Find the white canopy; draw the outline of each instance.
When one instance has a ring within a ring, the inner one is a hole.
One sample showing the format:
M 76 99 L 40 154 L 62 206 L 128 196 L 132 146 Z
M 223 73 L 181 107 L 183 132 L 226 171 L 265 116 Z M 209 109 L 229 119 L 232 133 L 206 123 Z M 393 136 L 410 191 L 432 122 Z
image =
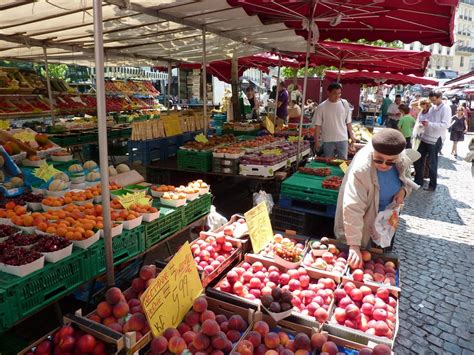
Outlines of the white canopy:
M 264 50 L 301 51 L 305 49 L 305 40 L 283 24 L 263 25 L 257 16 L 248 16 L 243 9 L 230 7 L 226 1 L 212 0 L 163 0 L 159 1 L 145 0 L 112 0 L 103 2 L 103 14 L 105 61 L 106 65 L 161 65 L 168 61 L 177 61 L 200 62 L 202 58 L 202 29 L 207 30 L 207 61 L 231 58 L 234 51 L 240 56 L 250 55 Z M 0 4 L 0 58 L 11 58 L 35 61 L 42 60 L 43 52 L 41 46 L 47 46 L 49 60 L 87 65 L 93 65 L 93 50 L 94 46 L 92 8 L 92 0 L 38 0 L 3 0 Z

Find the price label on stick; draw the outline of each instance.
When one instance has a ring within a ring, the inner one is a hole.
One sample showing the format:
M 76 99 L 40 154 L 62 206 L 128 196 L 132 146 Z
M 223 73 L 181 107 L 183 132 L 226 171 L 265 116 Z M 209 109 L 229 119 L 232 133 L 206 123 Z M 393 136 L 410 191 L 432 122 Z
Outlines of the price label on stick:
M 267 207 L 265 202 L 261 202 L 261 203 L 244 214 L 247 222 L 249 234 L 254 252 L 257 253 L 261 251 L 268 243 L 273 237 L 273 232 L 271 224 Z
M 147 205 L 149 202 L 149 197 L 146 197 L 145 191 L 141 191 L 141 192 L 132 193 L 123 195 L 124 196 L 119 196 L 118 199 L 120 203 L 125 209 L 129 209 L 131 205 L 137 204 L 138 205 Z
M 349 167 L 348 166 L 346 162 L 344 162 L 339 165 L 339 166 L 341 170 L 342 170 L 344 174 L 346 174 Z
M 163 119 L 163 123 L 165 130 L 166 136 L 169 137 L 177 135 L 182 133 L 182 130 L 179 121 L 178 117 L 174 116 L 170 116 L 168 117 L 164 117 Z
M 169 262 L 165 268 L 161 271 L 153 283 L 147 289 L 140 298 L 143 309 L 148 321 L 153 334 L 156 337 L 162 334 L 164 330 L 170 327 L 176 328 L 180 323 L 192 305 L 194 300 L 202 293 L 203 289 L 190 247 L 189 242 L 186 242 Z
M 38 168 L 33 171 L 33 175 L 40 179 L 45 180 L 43 181 L 48 181 L 54 176 L 59 173 L 61 172 L 55 168 L 51 165 L 49 165 L 45 162 L 44 161 Z

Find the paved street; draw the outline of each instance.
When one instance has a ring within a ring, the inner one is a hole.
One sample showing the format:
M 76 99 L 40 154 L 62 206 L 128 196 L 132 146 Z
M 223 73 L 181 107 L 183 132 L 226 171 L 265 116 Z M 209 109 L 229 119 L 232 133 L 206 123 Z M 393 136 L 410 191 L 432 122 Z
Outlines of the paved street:
M 416 191 L 407 202 L 396 237 L 395 251 L 401 258 L 401 268 L 402 296 L 400 300 L 400 325 L 395 350 L 395 354 L 474 354 L 474 301 L 472 294 L 474 279 L 474 179 L 471 175 L 471 164 L 460 159 L 456 160 L 449 154 L 452 142 L 447 141 L 443 150 L 444 156 L 440 156 L 438 186 L 436 192 Z M 467 140 L 458 149 L 463 159 L 467 152 Z M 465 137 L 470 140 L 473 135 Z

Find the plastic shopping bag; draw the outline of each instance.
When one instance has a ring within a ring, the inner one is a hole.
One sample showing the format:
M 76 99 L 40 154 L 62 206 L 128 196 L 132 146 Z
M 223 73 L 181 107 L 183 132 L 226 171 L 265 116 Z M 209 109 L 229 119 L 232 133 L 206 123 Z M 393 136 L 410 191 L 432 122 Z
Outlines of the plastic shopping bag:
M 425 130 L 425 128 L 418 120 L 414 127 L 412 134 L 412 149 L 417 150 L 421 142 L 421 138 Z
M 213 205 L 212 204 L 210 211 L 209 215 L 208 215 L 206 223 L 209 229 L 207 230 L 213 231 L 217 229 L 222 226 L 228 222 L 226 218 L 218 213 L 215 206 Z
M 398 225 L 399 219 L 399 214 L 403 206 L 392 203 L 383 211 L 379 212 L 375 220 L 374 225 L 374 233 L 372 237 L 373 241 L 382 248 L 389 247 Z
M 269 215 L 270 214 L 271 214 L 273 206 L 274 206 L 274 202 L 273 198 L 271 194 L 267 194 L 265 191 L 261 190 L 257 193 L 257 192 L 253 194 L 253 206 L 257 206 L 259 204 L 263 201 L 265 200 Z

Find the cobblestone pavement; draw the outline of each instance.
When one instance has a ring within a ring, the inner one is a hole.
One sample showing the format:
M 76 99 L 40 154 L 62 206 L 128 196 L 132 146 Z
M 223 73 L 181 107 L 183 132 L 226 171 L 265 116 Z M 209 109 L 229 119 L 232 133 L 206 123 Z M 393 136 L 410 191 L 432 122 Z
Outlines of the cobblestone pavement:
M 474 282 L 474 179 L 471 174 L 471 164 L 460 159 L 456 160 L 449 154 L 452 143 L 447 140 L 439 161 L 438 180 L 438 189 L 434 192 L 418 190 L 407 200 L 396 236 L 394 252 L 400 255 L 402 292 L 400 300 L 400 325 L 394 350 L 396 354 L 474 354 L 474 300 L 472 293 Z M 467 140 L 458 149 L 462 158 L 467 152 Z M 465 137 L 471 139 L 472 135 Z

